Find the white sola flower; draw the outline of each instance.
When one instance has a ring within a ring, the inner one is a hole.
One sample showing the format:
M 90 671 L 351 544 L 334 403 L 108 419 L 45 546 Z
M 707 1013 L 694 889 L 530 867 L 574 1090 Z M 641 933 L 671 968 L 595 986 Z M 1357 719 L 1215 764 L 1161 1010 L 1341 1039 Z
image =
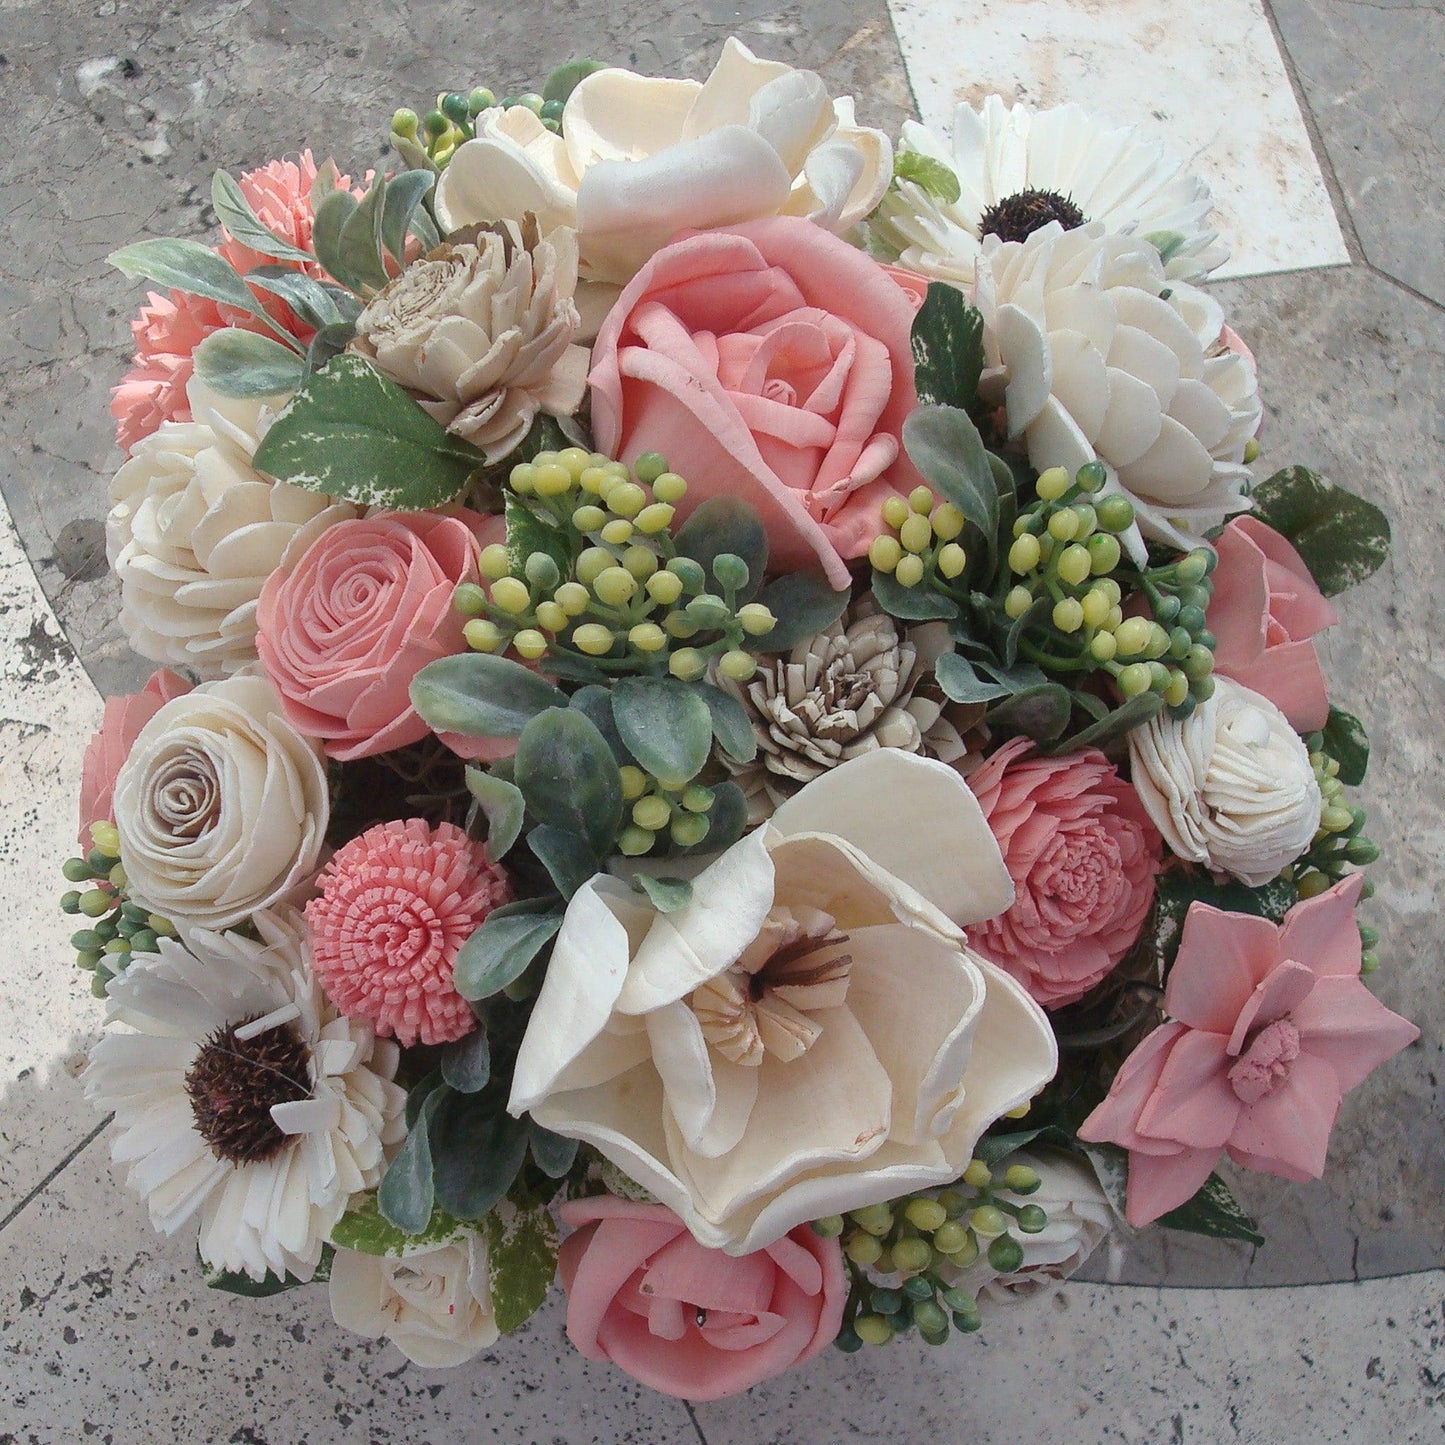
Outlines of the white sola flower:
M 84 1082 L 88 1100 L 114 1113 L 119 1132 L 111 1153 L 147 1204 L 153 1226 L 168 1236 L 198 1217 L 200 1255 L 206 1266 L 262 1279 L 269 1273 L 309 1280 L 317 1267 L 324 1242 L 356 1193 L 378 1186 L 389 1148 L 404 1137 L 404 1091 L 392 1081 L 399 1055 L 394 1042 L 375 1039 L 369 1027 L 337 1015 L 304 960 L 304 927 L 298 914 L 262 912 L 253 918 L 260 942 L 232 933 L 197 932 L 189 949 L 163 938 L 157 957 L 133 964 L 109 989 L 107 1031 L 93 1051 Z
M 987 239 L 979 260 L 976 299 L 985 321 L 986 368 L 980 394 L 1005 406 L 1009 436 L 1024 439 L 1033 468 L 1065 467 L 1070 474 L 1095 459 L 1106 466 L 1106 492 L 1122 492 L 1135 504 L 1136 524 L 1119 539 L 1138 563 L 1145 559 L 1142 536 L 1188 551 L 1230 514 L 1247 508 L 1245 451 L 1262 418 L 1253 358 L 1232 346 L 1220 305 L 1197 288 L 1167 280 L 1158 252 L 1142 238 L 1108 233 L 1097 221 L 1071 231 L 1052 221 L 1020 243 Z
M 1140 140 L 1132 128 L 1109 129 L 1072 104 L 1036 113 L 1020 103 L 1010 107 L 996 94 L 985 101 L 981 114 L 962 104 L 955 111 L 951 150 L 927 128 L 913 121 L 904 122 L 899 168 L 902 178 L 885 199 L 874 222 L 880 237 L 900 252 L 901 264 L 926 275 L 970 285 L 985 234 L 1018 241 L 1054 218 L 1069 227 L 1096 220 L 1111 232 L 1129 231 L 1153 241 L 1163 254 L 1170 280 L 1201 281 L 1230 254 L 1208 225 L 1213 203 L 1207 185 L 1159 146 Z M 944 167 L 957 179 L 958 199 L 949 202 L 925 176 L 929 169 L 946 184 L 938 167 Z

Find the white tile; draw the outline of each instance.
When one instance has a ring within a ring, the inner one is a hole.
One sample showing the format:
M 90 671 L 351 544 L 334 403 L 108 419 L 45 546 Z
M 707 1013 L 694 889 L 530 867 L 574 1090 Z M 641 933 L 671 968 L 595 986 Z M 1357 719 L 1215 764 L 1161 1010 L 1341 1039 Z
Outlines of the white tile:
M 1134 124 L 1192 163 L 1213 188 L 1221 233 L 1231 246 L 1232 258 L 1217 275 L 1229 277 L 1347 263 L 1349 258 L 1277 45 L 1259 0 L 1209 0 L 1208 5 L 1159 0 L 888 0 L 922 119 L 942 135 L 949 133 L 954 106 L 961 101 L 976 105 L 993 91 L 1041 109 L 1071 101 L 1117 124 Z
M 99 1021 L 100 1005 L 89 992 L 89 976 L 77 969 L 68 940 L 79 924 L 59 911 L 62 862 L 78 850 L 76 813 L 81 750 L 100 720 L 101 700 L 61 633 L 18 541 L 7 510 L 0 504 L 0 898 L 3 902 L 5 947 L 0 968 L 0 1202 L 1 1218 L 99 1122 L 82 1098 L 75 1078 Z

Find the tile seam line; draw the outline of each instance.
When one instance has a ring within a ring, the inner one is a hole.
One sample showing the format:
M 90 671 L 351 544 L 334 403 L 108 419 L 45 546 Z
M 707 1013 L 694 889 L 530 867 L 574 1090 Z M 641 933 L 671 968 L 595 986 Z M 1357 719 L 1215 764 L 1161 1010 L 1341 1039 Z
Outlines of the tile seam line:
M 709 1445 L 696 1414 L 693 1404 L 687 1400 L 683 1400 L 684 1409 L 691 1423 L 700 1445 Z
M 28 1192 L 0 1221 L 0 1234 L 18 1218 L 28 1206 L 54 1182 L 105 1130 L 112 1121 L 114 1115 L 107 1115 L 91 1132 L 77 1144 Z

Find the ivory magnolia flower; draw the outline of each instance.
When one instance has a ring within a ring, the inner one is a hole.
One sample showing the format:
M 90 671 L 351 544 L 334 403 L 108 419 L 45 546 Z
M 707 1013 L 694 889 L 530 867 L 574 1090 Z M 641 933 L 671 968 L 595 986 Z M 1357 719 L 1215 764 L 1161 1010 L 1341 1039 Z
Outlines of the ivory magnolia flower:
M 1247 508 L 1245 449 L 1263 417 L 1253 362 L 1223 343 L 1224 317 L 1218 303 L 1195 288 L 1168 280 L 1157 249 L 1141 238 L 1109 233 L 1097 222 L 1067 232 L 1055 221 L 1017 243 L 986 237 L 978 265 L 977 302 L 986 320 L 984 393 L 1005 405 L 1009 436 L 1025 440 L 1030 462 L 1038 470 L 1061 465 L 1071 472 L 1096 459 L 1108 470 L 1105 492 L 1122 492 L 1135 504 L 1136 524 L 1119 538 L 1136 562 L 1145 563 L 1144 537 L 1187 551 L 1230 514 Z
M 1222 676 L 1212 696 L 1181 722 L 1162 714 L 1128 733 L 1133 783 L 1147 812 L 1175 855 L 1229 873 L 1251 888 L 1267 883 L 1308 848 L 1319 826 L 1323 799 L 1304 744 L 1282 712 L 1268 699 Z
M 884 748 L 832 769 L 782 806 L 770 822 L 721 855 L 696 881 L 690 905 L 664 915 L 615 878 L 597 876 L 573 895 L 517 1060 L 509 1110 L 593 1146 L 680 1216 L 700 1244 L 739 1255 L 765 1248 L 800 1223 L 956 1179 L 986 1125 L 1038 1092 L 1056 1068 L 1054 1037 L 1041 1011 L 1013 979 L 969 950 L 959 926 L 999 912 L 1013 896 L 1002 859 L 972 794 L 952 767 Z
M 1161 147 L 1138 138 L 1132 127 L 1109 129 L 1073 103 L 1040 112 L 993 94 L 978 111 L 961 103 L 954 112 L 951 148 L 926 127 L 907 119 L 902 126 L 901 157 L 921 157 L 945 167 L 957 178 L 960 196 L 951 204 L 916 181 L 902 180 L 886 195 L 872 224 L 882 239 L 899 251 L 901 264 L 930 277 L 971 286 L 986 233 L 1017 241 L 1017 212 L 1029 211 L 1046 222 L 1052 212 L 1072 208 L 1079 222 L 1100 221 L 1109 232 L 1133 232 L 1168 253 L 1164 271 L 1171 280 L 1201 282 L 1229 256 L 1208 225 L 1213 203 L 1208 186 Z
M 390 1149 L 404 1137 L 405 1091 L 392 1082 L 399 1056 L 394 1043 L 376 1040 L 368 1027 L 337 1016 L 306 965 L 300 915 L 262 911 L 250 915 L 258 941 L 236 932 L 197 932 L 187 948 L 162 938 L 157 955 L 133 964 L 109 985 L 107 1031 L 93 1051 L 85 1079 L 86 1098 L 115 1114 L 118 1132 L 111 1154 L 148 1205 L 153 1226 L 169 1236 L 199 1215 L 198 1253 L 206 1265 L 262 1280 L 268 1273 L 310 1280 L 329 1234 L 357 1192 L 377 1187 Z
M 357 515 L 354 507 L 261 475 L 250 465 L 254 450 L 287 397 L 244 399 L 221 397 L 193 377 L 187 389 L 193 422 L 166 422 L 138 444 L 111 484 L 106 533 L 107 557 L 121 585 L 121 624 L 132 647 L 141 655 L 213 678 L 234 672 L 255 660 L 256 609 L 262 586 L 272 571 L 296 557 L 332 522 Z
M 114 784 L 114 818 L 131 893 L 183 929 L 229 929 L 246 922 L 257 909 L 273 906 L 317 867 L 329 816 L 328 785 L 319 744 L 302 736 L 285 720 L 275 693 L 264 677 L 243 676 L 203 685 L 163 705 L 137 736 Z
M 500 1333 L 492 1310 L 486 1240 L 475 1233 L 397 1258 L 376 1256 L 348 1249 L 338 1249 L 332 1264 L 329 1289 L 333 1317 L 338 1325 L 368 1338 L 387 1338 L 409 1360 L 428 1369 L 460 1365 L 497 1341 Z
M 831 101 L 818 75 L 756 57 L 736 39 L 729 39 L 707 82 L 648 78 L 620 69 L 605 69 L 582 79 L 566 103 L 559 136 L 523 106 L 485 111 L 476 118 L 477 137 L 457 149 L 437 185 L 437 217 L 446 230 L 535 214 L 543 232 L 570 226 L 578 232 L 583 277 L 622 284 L 657 250 L 680 230 L 714 228 L 774 214 L 806 216 L 840 236 L 874 209 L 892 178 L 892 147 L 884 133 L 855 125 L 852 99 Z

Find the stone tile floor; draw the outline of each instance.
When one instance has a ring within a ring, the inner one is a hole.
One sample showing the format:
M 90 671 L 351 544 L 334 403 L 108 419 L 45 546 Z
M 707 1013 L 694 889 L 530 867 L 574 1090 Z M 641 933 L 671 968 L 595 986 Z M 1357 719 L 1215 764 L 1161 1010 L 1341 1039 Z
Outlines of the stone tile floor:
M 1436 878 L 1445 852 L 1440 764 L 1445 677 L 1438 648 L 1445 324 L 1440 66 L 1445 49 L 1445 5 L 1387 0 L 1272 0 L 1269 8 L 1353 265 L 1223 283 L 1219 296 L 1259 355 L 1269 417 L 1262 466 L 1302 460 L 1376 498 L 1396 521 L 1392 564 L 1350 598 L 1327 660 L 1340 697 L 1369 723 L 1376 746 L 1368 793 L 1375 837 L 1389 845 L 1373 910 L 1383 936 L 1380 996 L 1422 1024 L 1423 1040 L 1349 1099 L 1324 1182 L 1303 1190 L 1251 1179 L 1241 1193 L 1271 1227 L 1262 1252 L 1161 1235 L 1096 1262 L 1093 1273 L 1139 1286 L 1075 1284 L 1055 1303 L 993 1319 L 985 1336 L 926 1354 L 912 1345 L 850 1363 L 834 1358 L 738 1401 L 688 1409 L 579 1361 L 564 1343 L 555 1307 L 470 1370 L 432 1375 L 337 1334 L 319 1289 L 264 1302 L 230 1301 L 197 1288 L 186 1243 L 154 1237 L 137 1202 L 116 1187 L 75 1081 L 97 1014 L 64 964 L 66 927 L 52 908 L 55 862 L 70 846 L 77 749 L 97 721 L 100 699 L 149 671 L 124 654 L 103 557 L 104 486 L 114 465 L 106 392 L 125 366 L 136 288 L 104 268 L 106 251 L 141 234 L 200 234 L 209 228 L 206 177 L 310 144 L 361 171 L 378 160 L 390 109 L 460 83 L 519 89 L 576 49 L 643 69 L 703 72 L 727 33 L 824 74 L 834 92 L 859 95 L 865 117 L 894 131 L 913 99 L 883 0 L 800 0 L 788 5 L 551 0 L 486 13 L 454 0 L 352 6 L 341 0 L 0 0 L 0 441 L 0 486 L 15 526 L 0 516 L 0 892 L 9 902 L 8 956 L 0 988 L 0 1442 L 73 1440 L 786 1442 L 1043 1438 L 1109 1441 L 1414 1441 L 1445 1435 L 1445 1196 Z M 1228 1287 L 1371 1278 L 1372 1283 L 1248 1291 Z

